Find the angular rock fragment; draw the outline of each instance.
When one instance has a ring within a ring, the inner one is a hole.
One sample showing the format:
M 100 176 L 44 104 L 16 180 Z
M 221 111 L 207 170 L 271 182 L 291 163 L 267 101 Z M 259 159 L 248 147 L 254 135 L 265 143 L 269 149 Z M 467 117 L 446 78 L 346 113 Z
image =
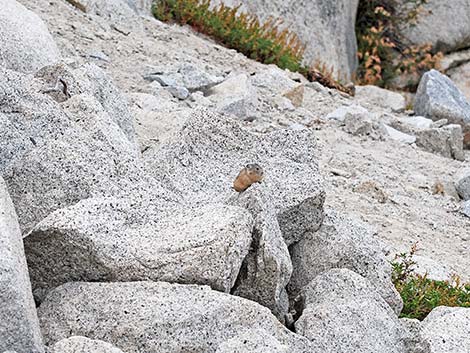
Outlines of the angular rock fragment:
M 309 233 L 300 241 L 289 248 L 294 270 L 288 289 L 291 298 L 295 298 L 306 285 L 321 273 L 336 268 L 347 268 L 365 277 L 396 313 L 400 312 L 403 304 L 400 296 L 391 282 L 391 276 L 392 268 L 382 251 L 381 245 L 368 228 L 360 222 L 340 215 L 329 209 L 320 230 Z
M 463 161 L 466 158 L 463 150 L 463 138 L 461 126 L 454 124 L 450 125 L 447 125 L 441 128 L 433 128 L 420 130 L 416 131 L 416 145 L 429 152 L 441 155 L 445 157 Z
M 431 119 L 435 121 L 443 119 L 447 119 L 450 123 L 459 124 L 462 128 L 463 133 L 465 137 L 470 133 L 470 104 L 463 95 L 449 78 L 435 70 L 431 70 L 424 75 L 421 80 L 416 95 L 414 105 L 414 109 L 416 113 Z M 470 140 L 465 138 L 467 146 L 470 144 Z
M 249 119 L 254 117 L 258 103 L 257 93 L 246 74 L 241 74 L 227 78 L 224 82 L 223 82 L 211 88 L 208 92 L 208 98 L 215 103 L 219 112 L 231 114 L 243 119 Z
M 295 324 L 296 332 L 326 347 L 325 353 L 330 353 L 350 352 L 353 347 L 355 352 L 368 353 L 384 352 L 393 353 L 404 353 L 404 331 L 401 324 L 396 315 L 375 289 L 373 285 L 363 277 L 347 269 L 333 269 L 319 275 L 308 285 L 302 291 L 304 306 L 302 314 Z

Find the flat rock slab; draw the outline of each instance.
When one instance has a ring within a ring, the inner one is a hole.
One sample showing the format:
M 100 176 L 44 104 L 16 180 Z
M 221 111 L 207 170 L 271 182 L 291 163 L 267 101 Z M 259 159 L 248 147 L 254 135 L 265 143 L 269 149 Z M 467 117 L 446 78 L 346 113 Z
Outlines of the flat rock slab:
M 185 352 L 204 353 L 216 352 L 223 343 L 255 329 L 266 331 L 272 336 L 272 340 L 288 347 L 289 352 L 321 353 L 321 348 L 304 338 L 289 331 L 270 313 L 268 309 L 248 300 L 215 291 L 205 286 L 168 284 L 163 282 L 99 283 L 86 283 L 81 282 L 67 284 L 52 291 L 39 309 L 40 321 L 46 343 L 53 344 L 71 335 L 79 335 L 108 342 L 128 353 L 144 352 L 149 353 L 181 353 Z
M 233 286 L 238 275 L 242 262 L 248 253 L 252 239 L 253 219 L 250 213 L 242 208 L 217 204 L 191 208 L 185 206 L 160 204 L 148 199 L 105 199 L 86 199 L 73 206 L 56 211 L 39 223 L 25 239 L 25 246 L 33 285 L 36 295 L 40 298 L 50 289 L 67 282 L 82 280 L 93 281 L 117 281 L 158 280 L 181 283 L 206 284 L 217 290 L 228 292 Z

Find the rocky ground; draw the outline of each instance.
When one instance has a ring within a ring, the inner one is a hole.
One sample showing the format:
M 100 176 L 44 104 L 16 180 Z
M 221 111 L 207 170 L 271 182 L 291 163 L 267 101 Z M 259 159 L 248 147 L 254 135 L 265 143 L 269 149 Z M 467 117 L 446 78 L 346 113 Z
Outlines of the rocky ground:
M 421 254 L 437 262 L 466 279 L 470 279 L 470 247 L 469 218 L 460 212 L 460 202 L 453 197 L 455 193 L 434 193 L 435 186 L 440 183 L 451 188 L 461 170 L 467 166 L 470 153 L 466 152 L 466 162 L 455 160 L 424 151 L 418 147 L 406 145 L 393 140 L 375 141 L 369 138 L 354 136 L 343 131 L 337 124 L 326 121 L 325 117 L 339 107 L 356 104 L 355 100 L 324 89 L 305 88 L 305 97 L 301 106 L 293 111 L 278 109 L 270 96 L 287 87 L 278 82 L 269 82 L 265 90 L 257 90 L 262 101 L 252 113 L 259 119 L 246 125 L 259 133 L 279 128 L 300 128 L 304 126 L 314 128 L 321 147 L 320 162 L 322 174 L 326 181 L 327 205 L 356 216 L 377 229 L 378 235 L 389 244 L 391 254 L 409 250 L 414 243 L 418 242 Z M 267 70 L 264 66 L 250 60 L 240 54 L 222 47 L 190 30 L 176 25 L 167 25 L 148 17 L 141 22 L 136 18 L 127 18 L 124 22 L 116 15 L 115 23 L 124 28 L 127 35 L 109 25 L 109 21 L 98 16 L 83 13 L 64 1 L 54 0 L 47 2 L 35 0 L 19 1 L 40 15 L 47 24 L 64 57 L 78 58 L 81 62 L 93 62 L 110 74 L 117 86 L 125 93 L 155 93 L 155 85 L 146 81 L 145 77 L 161 68 L 166 69 L 185 63 L 189 63 L 212 75 L 222 77 L 233 72 L 251 74 Z M 155 108 L 153 116 L 158 116 L 156 112 L 180 111 L 179 116 L 196 104 L 179 100 L 167 95 L 160 99 L 167 101 Z M 354 192 L 358 184 L 371 181 L 382 192 L 386 194 L 386 202 L 379 202 L 374 197 L 374 192 Z M 400 116 L 407 115 L 392 113 L 389 109 L 372 105 L 370 109 L 381 114 Z
M 453 314 L 465 325 L 469 312 L 456 310 L 435 312 L 421 327 L 415 322 L 404 322 L 396 317 L 402 304 L 390 281 L 390 267 L 382 251 L 390 258 L 418 242 L 420 268 L 436 278 L 448 278 L 453 272 L 470 281 L 470 216 L 464 215 L 465 182 L 456 185 L 469 166 L 470 150 L 462 150 L 462 127 L 448 123 L 469 123 L 457 108 L 438 116 L 446 121 L 416 120 L 401 95 L 370 87 L 358 88 L 355 98 L 307 81 L 301 76 L 250 60 L 235 51 L 223 47 L 185 27 L 160 23 L 143 10 L 140 15 L 120 1 L 88 3 L 86 13 L 64 0 L 18 0 L 43 20 L 58 46 L 29 60 L 19 57 L 23 72 L 37 72 L 34 77 L 3 70 L 0 85 L 1 117 L 35 117 L 29 125 L 17 127 L 13 119 L 2 120 L 6 138 L 0 156 L 2 211 L 11 214 L 12 204 L 5 195 L 8 189 L 20 221 L 18 226 L 8 217 L 5 228 L 15 234 L 22 232 L 35 299 L 40 302 L 39 319 L 45 342 L 56 353 L 91 346 L 97 352 L 123 352 L 342 352 L 359 345 L 363 352 L 441 352 L 436 336 Z M 229 185 L 241 166 L 257 158 L 267 173 L 264 184 L 252 186 L 247 193 L 235 195 Z M 335 339 L 350 322 L 349 312 L 357 313 L 354 320 L 370 323 L 340 342 Z M 454 93 L 443 78 L 429 74 L 440 83 L 443 97 Z M 422 115 L 435 107 L 424 104 L 414 108 Z M 422 88 L 422 96 L 433 96 L 433 84 Z M 28 292 L 29 281 L 20 273 L 23 292 Z M 39 341 L 33 327 L 29 342 Z M 256 332 L 246 333 L 248 325 L 256 325 Z M 16 131 L 27 131 L 27 141 Z M 60 58 L 63 64 L 46 66 Z M 113 292 L 115 303 L 105 299 Z M 35 309 L 21 307 L 30 315 Z

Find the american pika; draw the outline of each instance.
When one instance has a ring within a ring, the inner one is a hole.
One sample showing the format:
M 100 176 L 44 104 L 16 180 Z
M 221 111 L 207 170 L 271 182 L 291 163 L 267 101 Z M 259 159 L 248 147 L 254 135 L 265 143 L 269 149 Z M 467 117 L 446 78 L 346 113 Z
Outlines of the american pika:
M 248 164 L 241 170 L 234 182 L 233 187 L 238 193 L 244 191 L 253 184 L 257 182 L 261 182 L 263 178 L 264 173 L 262 168 L 257 164 Z

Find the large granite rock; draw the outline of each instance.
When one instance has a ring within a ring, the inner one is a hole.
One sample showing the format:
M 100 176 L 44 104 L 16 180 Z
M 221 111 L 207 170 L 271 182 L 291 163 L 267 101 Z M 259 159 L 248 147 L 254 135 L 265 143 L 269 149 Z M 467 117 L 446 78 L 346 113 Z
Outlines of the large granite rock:
M 306 45 L 305 60 L 309 63 L 317 61 L 333 68 L 337 76 L 346 80 L 350 79 L 357 66 L 357 47 L 355 33 L 355 26 L 356 14 L 359 1 L 355 0 L 326 1 L 320 0 L 299 1 L 295 0 L 282 1 L 238 0 L 216 0 L 211 3 L 216 4 L 223 3 L 232 7 L 242 4 L 241 10 L 256 15 L 263 21 L 271 17 L 283 19 L 285 27 L 297 34 L 302 42 Z
M 325 353 L 344 353 L 348 352 L 365 353 L 385 352 L 390 353 L 403 353 L 405 348 L 403 340 L 404 331 L 397 316 L 374 288 L 375 286 L 363 277 L 347 269 L 333 269 L 318 276 L 306 287 L 302 291 L 304 306 L 302 314 L 295 324 L 296 332 L 326 347 Z
M 294 243 L 301 239 L 306 232 L 318 230 L 323 218 L 323 204 L 325 196 L 317 162 L 318 150 L 314 134 L 309 130 L 296 131 L 282 130 L 262 136 L 257 135 L 242 127 L 240 122 L 219 115 L 204 109 L 197 109 L 166 145 L 154 151 L 150 151 L 144 155 L 148 168 L 159 181 L 191 203 L 199 203 L 216 202 L 225 203 L 232 197 L 238 195 L 232 188 L 233 182 L 241 169 L 248 163 L 258 163 L 264 170 L 264 180 L 258 185 L 270 199 L 270 205 L 273 209 L 287 245 Z
M 463 308 L 437 307 L 423 320 L 422 325 L 421 334 L 425 342 L 429 343 L 430 349 L 430 353 L 466 353 L 470 351 L 470 308 Z
M 94 339 L 101 339 L 129 353 L 138 352 L 158 353 L 183 352 L 205 353 L 216 352 L 219 346 L 227 346 L 226 342 L 256 329 L 268 332 L 272 340 L 288 347 L 289 352 L 321 353 L 321 347 L 289 331 L 265 308 L 246 299 L 214 291 L 205 286 L 168 284 L 163 282 L 99 283 L 86 283 L 80 282 L 67 284 L 52 291 L 39 308 L 40 321 L 46 344 L 53 344 L 72 335 L 79 335 Z
M 44 22 L 34 13 L 30 11 L 15 0 L 2 1 L 2 9 L 0 13 L 0 66 L 13 70 L 23 72 L 33 72 L 46 65 L 52 64 L 60 59 L 60 54 L 58 49 Z
M 49 353 L 125 353 L 108 343 L 98 340 L 92 340 L 88 338 L 79 336 L 74 336 L 62 340 L 53 345 L 49 350 Z
M 309 233 L 300 241 L 289 249 L 291 254 L 293 265 L 293 274 L 288 287 L 289 293 L 293 298 L 317 276 L 323 272 L 336 268 L 347 268 L 365 277 L 397 314 L 401 311 L 403 303 L 399 294 L 396 290 L 391 281 L 392 268 L 382 251 L 382 246 L 366 225 L 359 221 L 343 216 L 332 210 L 328 210 L 320 230 Z
M 244 209 L 231 206 L 211 205 L 192 208 L 185 206 L 160 204 L 148 199 L 109 199 L 85 199 L 73 206 L 56 211 L 39 223 L 25 239 L 25 246 L 34 290 L 36 295 L 41 299 L 47 290 L 71 281 L 114 281 L 159 280 L 178 283 L 199 284 L 206 284 L 217 290 L 229 292 L 235 283 L 242 263 L 248 252 L 252 239 L 253 220 L 249 212 Z
M 52 86 L 57 85 L 63 81 L 63 90 L 59 94 L 65 92 L 65 97 L 61 99 L 57 96 L 58 92 L 52 92 L 46 88 L 43 88 L 42 92 L 47 91 L 56 101 L 66 100 L 77 95 L 84 94 L 92 96 L 98 101 L 102 108 L 119 127 L 131 143 L 135 143 L 135 138 L 134 121 L 129 109 L 127 100 L 110 78 L 104 71 L 94 64 L 90 64 L 78 65 L 74 63 L 67 65 L 63 63 L 59 63 L 45 67 L 34 75 L 41 80 L 44 84 Z
M 144 155 L 157 180 L 161 180 L 165 185 L 191 204 L 226 203 L 246 208 L 252 213 L 255 223 L 252 248 L 244 263 L 234 290 L 236 294 L 243 296 L 267 306 L 282 320 L 287 313 L 287 296 L 284 289 L 289 279 L 292 267 L 287 250 L 288 246 L 300 240 L 306 232 L 318 230 L 323 218 L 324 194 L 316 160 L 317 150 L 314 137 L 310 131 L 279 131 L 268 135 L 258 136 L 242 128 L 240 123 L 205 110 L 196 110 L 184 124 L 180 132 L 174 135 L 172 142 Z M 240 195 L 232 189 L 233 182 L 240 170 L 248 163 L 259 163 L 265 171 L 264 180 L 258 185 L 254 185 Z
M 423 9 L 419 14 L 417 23 L 406 27 L 402 31 L 406 38 L 416 45 L 431 44 L 436 51 L 450 52 L 470 47 L 470 4 L 468 0 L 450 0 L 446 1 L 436 0 L 430 0 L 423 5 Z M 399 0 L 403 3 L 407 2 L 404 0 Z
M 9 351 L 15 351 L 19 353 L 40 353 L 44 351 L 35 305 L 33 300 L 21 235 L 15 211 L 3 179 L 0 176 L 0 294 L 0 352 Z
M 416 113 L 436 121 L 447 118 L 448 122 L 461 125 L 464 134 L 464 138 L 468 147 L 470 144 L 470 104 L 463 95 L 448 77 L 435 70 L 431 70 L 424 75 L 421 80 L 416 95 L 414 105 L 414 109 Z
M 0 169 L 9 187 L 10 193 L 18 213 L 20 225 L 23 231 L 29 231 L 34 225 L 56 209 L 70 205 L 88 197 L 121 193 L 127 190 L 141 191 L 143 183 L 150 190 L 163 190 L 154 179 L 146 176 L 138 159 L 138 147 L 133 138 L 132 118 L 118 91 L 99 68 L 87 65 L 73 69 L 60 64 L 41 69 L 36 78 L 7 70 L 1 70 L 0 87 Z

